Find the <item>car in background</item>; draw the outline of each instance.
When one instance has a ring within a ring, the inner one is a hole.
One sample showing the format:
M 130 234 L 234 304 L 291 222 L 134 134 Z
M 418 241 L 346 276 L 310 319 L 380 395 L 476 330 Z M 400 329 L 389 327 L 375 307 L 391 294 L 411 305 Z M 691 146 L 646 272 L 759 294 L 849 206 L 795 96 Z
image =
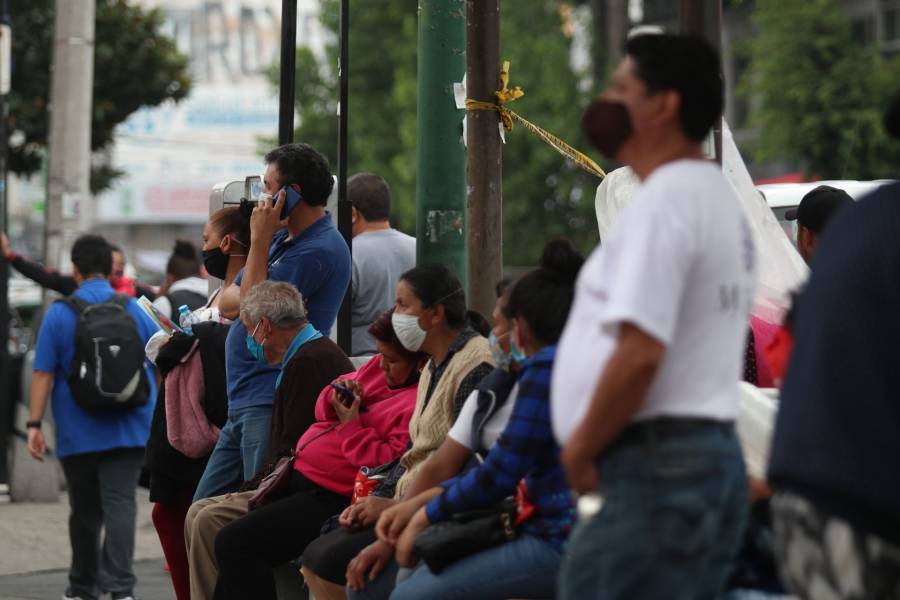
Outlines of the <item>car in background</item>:
M 789 239 L 796 244 L 796 221 L 790 221 L 786 219 L 786 213 L 798 207 L 802 198 L 810 191 L 821 185 L 828 185 L 846 191 L 854 200 L 858 200 L 881 186 L 893 183 L 896 180 L 882 179 L 869 181 L 845 180 L 830 180 L 802 183 L 788 183 L 764 184 L 756 187 L 763 195 Z

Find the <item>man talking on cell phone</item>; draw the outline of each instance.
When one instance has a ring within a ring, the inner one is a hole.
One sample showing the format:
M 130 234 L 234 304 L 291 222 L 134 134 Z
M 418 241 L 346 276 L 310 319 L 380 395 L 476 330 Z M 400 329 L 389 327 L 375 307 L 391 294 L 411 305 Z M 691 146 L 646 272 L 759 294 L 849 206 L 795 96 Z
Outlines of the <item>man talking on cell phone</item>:
M 226 340 L 226 358 L 228 418 L 195 494 L 195 500 L 237 490 L 242 481 L 251 479 L 265 461 L 278 368 L 257 359 L 250 349 L 250 338 L 255 337 L 259 345 L 265 347 L 266 337 L 260 331 L 249 332 L 238 316 L 241 301 L 260 283 L 267 280 L 287 282 L 296 287 L 302 295 L 311 325 L 324 336 L 329 335 L 350 280 L 351 260 L 349 248 L 324 207 L 334 185 L 327 158 L 307 144 L 287 144 L 274 149 L 265 156 L 266 169 L 263 179 L 263 194 L 250 219 L 251 243 L 246 265 L 233 284 L 222 292 L 220 311 L 223 316 L 236 319 Z

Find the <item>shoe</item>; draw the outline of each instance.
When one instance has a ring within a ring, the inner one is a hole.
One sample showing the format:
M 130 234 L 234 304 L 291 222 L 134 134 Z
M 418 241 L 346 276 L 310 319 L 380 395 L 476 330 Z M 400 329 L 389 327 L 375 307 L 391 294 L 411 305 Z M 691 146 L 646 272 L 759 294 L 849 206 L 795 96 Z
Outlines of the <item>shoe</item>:
M 72 593 L 70 589 L 67 589 L 64 593 L 62 597 L 62 600 L 84 600 L 80 597 L 71 595 Z
M 138 600 L 131 594 L 123 596 L 112 595 L 111 593 L 111 599 L 114 600 Z

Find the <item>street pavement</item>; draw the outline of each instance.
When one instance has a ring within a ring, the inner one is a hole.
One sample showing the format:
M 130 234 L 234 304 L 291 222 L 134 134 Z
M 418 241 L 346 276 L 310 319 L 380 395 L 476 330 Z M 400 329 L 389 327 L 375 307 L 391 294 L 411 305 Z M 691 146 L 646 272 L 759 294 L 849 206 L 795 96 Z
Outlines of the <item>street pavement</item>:
M 68 536 L 68 500 L 63 492 L 58 503 L 18 503 L 0 504 L 0 600 L 58 600 L 66 588 L 70 551 Z M 161 547 L 151 520 L 151 506 L 146 489 L 140 489 L 138 493 L 138 515 L 136 535 L 135 568 L 138 579 L 136 594 L 140 600 L 172 600 L 174 596 L 169 575 L 164 569 Z

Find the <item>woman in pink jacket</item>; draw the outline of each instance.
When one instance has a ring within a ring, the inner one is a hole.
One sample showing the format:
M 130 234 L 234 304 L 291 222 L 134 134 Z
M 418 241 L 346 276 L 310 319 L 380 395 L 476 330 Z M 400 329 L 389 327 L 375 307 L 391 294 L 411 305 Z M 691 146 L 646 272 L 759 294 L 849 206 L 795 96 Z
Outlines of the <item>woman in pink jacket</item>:
M 219 571 L 216 597 L 275 599 L 276 593 L 271 568 L 301 555 L 308 543 L 318 537 L 323 522 L 348 506 L 356 475 L 361 467 L 385 464 L 399 457 L 406 448 L 409 440 L 409 422 L 415 406 L 419 368 L 424 361 L 415 359 L 397 342 L 388 312 L 369 328 L 378 342 L 379 353 L 355 373 L 343 377 L 320 393 L 315 410 L 317 421 L 301 437 L 296 446 L 294 468 L 290 479 L 288 495 L 259 508 L 223 527 L 215 538 L 215 550 Z M 394 343 L 381 341 L 390 337 Z M 350 392 L 345 394 L 334 386 Z

